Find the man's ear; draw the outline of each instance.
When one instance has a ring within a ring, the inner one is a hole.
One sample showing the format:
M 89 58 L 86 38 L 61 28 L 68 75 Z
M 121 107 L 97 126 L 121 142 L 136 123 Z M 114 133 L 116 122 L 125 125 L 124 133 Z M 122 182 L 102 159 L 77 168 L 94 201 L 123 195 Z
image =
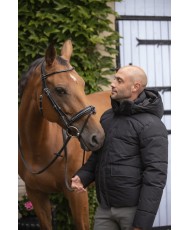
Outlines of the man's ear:
M 139 91 L 139 90 L 141 86 L 142 85 L 138 82 L 134 83 L 134 85 L 132 87 L 132 92 L 135 92 Z

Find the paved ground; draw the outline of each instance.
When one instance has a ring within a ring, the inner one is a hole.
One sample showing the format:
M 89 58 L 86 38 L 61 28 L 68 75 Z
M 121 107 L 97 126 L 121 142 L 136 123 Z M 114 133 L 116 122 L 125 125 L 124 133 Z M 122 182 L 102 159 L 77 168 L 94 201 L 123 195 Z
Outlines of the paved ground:
M 38 222 L 39 221 L 28 221 L 26 222 L 22 221 L 18 223 L 18 230 L 40 230 L 40 228 Z M 162 227 L 155 227 L 151 229 L 153 230 L 171 230 L 171 226 L 166 226 Z M 53 229 L 56 230 L 56 228 Z

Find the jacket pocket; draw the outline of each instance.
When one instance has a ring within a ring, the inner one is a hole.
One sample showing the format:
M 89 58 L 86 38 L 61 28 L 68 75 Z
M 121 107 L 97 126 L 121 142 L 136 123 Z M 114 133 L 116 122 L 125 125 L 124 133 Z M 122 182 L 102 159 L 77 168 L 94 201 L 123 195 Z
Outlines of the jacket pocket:
M 127 165 L 112 165 L 111 168 L 111 176 L 128 177 L 136 178 L 140 178 L 141 176 L 141 170 L 139 168 Z

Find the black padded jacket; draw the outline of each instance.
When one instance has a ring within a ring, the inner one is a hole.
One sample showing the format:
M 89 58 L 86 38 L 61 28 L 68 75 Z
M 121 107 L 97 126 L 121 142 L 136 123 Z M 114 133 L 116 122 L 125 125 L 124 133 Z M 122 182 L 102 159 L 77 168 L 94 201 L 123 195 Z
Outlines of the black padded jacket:
M 105 139 L 103 147 L 99 150 L 92 153 L 86 164 L 76 173 L 80 178 L 85 188 L 95 180 L 96 190 L 98 201 L 102 208 L 117 207 L 126 207 L 137 206 L 137 209 L 133 224 L 135 226 L 146 230 L 152 227 L 161 199 L 167 176 L 168 150 L 168 144 L 167 131 L 165 126 L 161 120 L 163 113 L 163 104 L 159 93 L 155 91 L 145 89 L 134 102 L 125 100 L 120 103 L 112 99 L 112 108 L 104 113 L 101 118 L 101 123 L 105 133 Z

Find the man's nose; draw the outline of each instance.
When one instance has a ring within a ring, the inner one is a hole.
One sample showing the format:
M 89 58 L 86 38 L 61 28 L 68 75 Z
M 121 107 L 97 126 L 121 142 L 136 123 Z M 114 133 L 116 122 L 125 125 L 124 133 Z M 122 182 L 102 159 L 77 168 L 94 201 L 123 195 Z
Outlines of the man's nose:
M 111 87 L 114 88 L 115 87 L 114 80 L 111 82 Z

